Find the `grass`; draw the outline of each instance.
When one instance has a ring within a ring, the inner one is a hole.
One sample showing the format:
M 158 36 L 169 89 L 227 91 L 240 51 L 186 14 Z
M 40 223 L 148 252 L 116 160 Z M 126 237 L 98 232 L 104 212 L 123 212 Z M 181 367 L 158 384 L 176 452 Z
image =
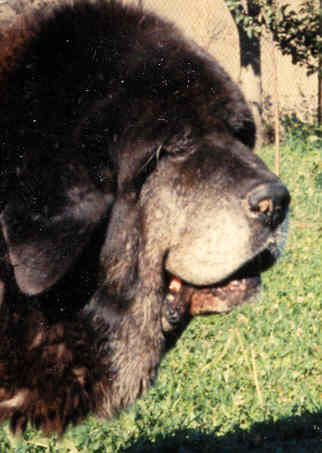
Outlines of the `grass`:
M 304 136 L 290 135 L 282 150 L 281 176 L 288 186 L 292 196 L 289 237 L 284 254 L 277 265 L 263 277 L 264 295 L 256 304 L 241 307 L 228 315 L 195 319 L 162 364 L 158 381 L 146 397 L 118 419 L 103 423 L 91 417 L 81 425 L 68 431 L 63 439 L 43 439 L 34 431 L 28 429 L 23 438 L 13 439 L 5 426 L 0 431 L 0 451 L 26 453 L 50 452 L 131 453 L 159 452 L 180 453 L 234 452 L 311 453 L 322 452 L 322 388 L 321 317 L 322 286 L 321 281 L 322 257 L 322 178 L 321 139 L 311 132 Z M 260 154 L 272 168 L 273 149 L 267 147 Z

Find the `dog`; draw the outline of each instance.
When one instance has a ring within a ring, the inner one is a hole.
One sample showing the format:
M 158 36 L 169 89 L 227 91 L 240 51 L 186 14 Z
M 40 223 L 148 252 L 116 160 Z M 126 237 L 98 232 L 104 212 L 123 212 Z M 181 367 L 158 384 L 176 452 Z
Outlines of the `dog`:
M 62 5 L 27 13 L 2 34 L 0 68 L 1 191 L 0 344 L 0 421 L 10 418 L 12 431 L 24 431 L 28 423 L 46 433 L 63 433 L 68 425 L 78 423 L 91 413 L 110 418 L 129 406 L 147 390 L 156 377 L 159 364 L 165 353 L 171 348 L 194 316 L 226 312 L 246 301 L 253 300 L 260 291 L 260 274 L 274 264 L 279 255 L 290 198 L 288 190 L 253 151 L 255 140 L 255 127 L 251 112 L 240 90 L 223 69 L 210 55 L 186 38 L 172 25 L 152 13 L 112 1 L 79 0 L 72 5 Z

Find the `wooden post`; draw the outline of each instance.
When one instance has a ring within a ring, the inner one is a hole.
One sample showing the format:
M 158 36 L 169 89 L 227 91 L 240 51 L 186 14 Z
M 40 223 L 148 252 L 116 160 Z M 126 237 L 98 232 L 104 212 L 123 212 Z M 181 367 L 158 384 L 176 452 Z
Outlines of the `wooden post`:
M 272 50 L 273 72 L 273 90 L 274 96 L 273 94 L 274 101 L 273 99 L 274 111 L 274 119 L 275 141 L 275 160 L 274 169 L 276 174 L 280 176 L 280 122 L 279 118 L 280 114 L 280 106 L 278 78 L 277 52 L 275 44 L 272 38 Z

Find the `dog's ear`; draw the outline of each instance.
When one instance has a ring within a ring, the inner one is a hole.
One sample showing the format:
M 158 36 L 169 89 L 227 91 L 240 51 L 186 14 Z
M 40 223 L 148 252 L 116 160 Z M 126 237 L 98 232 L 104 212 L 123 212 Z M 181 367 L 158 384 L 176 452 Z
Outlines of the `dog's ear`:
M 111 190 L 101 190 L 93 183 L 86 170 L 78 165 L 77 169 L 70 167 L 50 169 L 45 176 L 37 177 L 20 178 L 15 191 L 10 197 L 0 219 L 3 233 L 7 245 L 9 260 L 13 268 L 16 281 L 21 291 L 28 295 L 36 295 L 50 288 L 64 275 L 85 247 L 95 229 L 108 214 L 114 199 L 114 195 Z

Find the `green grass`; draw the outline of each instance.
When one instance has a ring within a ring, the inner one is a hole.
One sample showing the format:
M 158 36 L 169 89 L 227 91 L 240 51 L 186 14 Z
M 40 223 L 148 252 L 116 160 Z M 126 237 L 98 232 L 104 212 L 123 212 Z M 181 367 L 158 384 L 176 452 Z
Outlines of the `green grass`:
M 195 319 L 162 364 L 158 381 L 146 397 L 127 413 L 122 413 L 119 419 L 103 423 L 92 418 L 74 429 L 70 429 L 62 440 L 40 438 L 36 432 L 28 430 L 22 439 L 11 438 L 6 428 L 0 431 L 0 452 L 77 452 L 118 453 L 159 452 L 180 453 L 233 452 L 311 453 L 322 452 L 322 397 L 321 309 L 322 291 L 321 281 L 322 263 L 322 178 L 321 139 L 309 134 L 299 138 L 289 137 L 288 144 L 282 148 L 281 176 L 288 186 L 292 196 L 292 204 L 288 242 L 283 256 L 275 267 L 264 275 L 264 295 L 256 304 L 241 307 L 228 315 Z M 273 148 L 266 148 L 260 154 L 272 168 Z

